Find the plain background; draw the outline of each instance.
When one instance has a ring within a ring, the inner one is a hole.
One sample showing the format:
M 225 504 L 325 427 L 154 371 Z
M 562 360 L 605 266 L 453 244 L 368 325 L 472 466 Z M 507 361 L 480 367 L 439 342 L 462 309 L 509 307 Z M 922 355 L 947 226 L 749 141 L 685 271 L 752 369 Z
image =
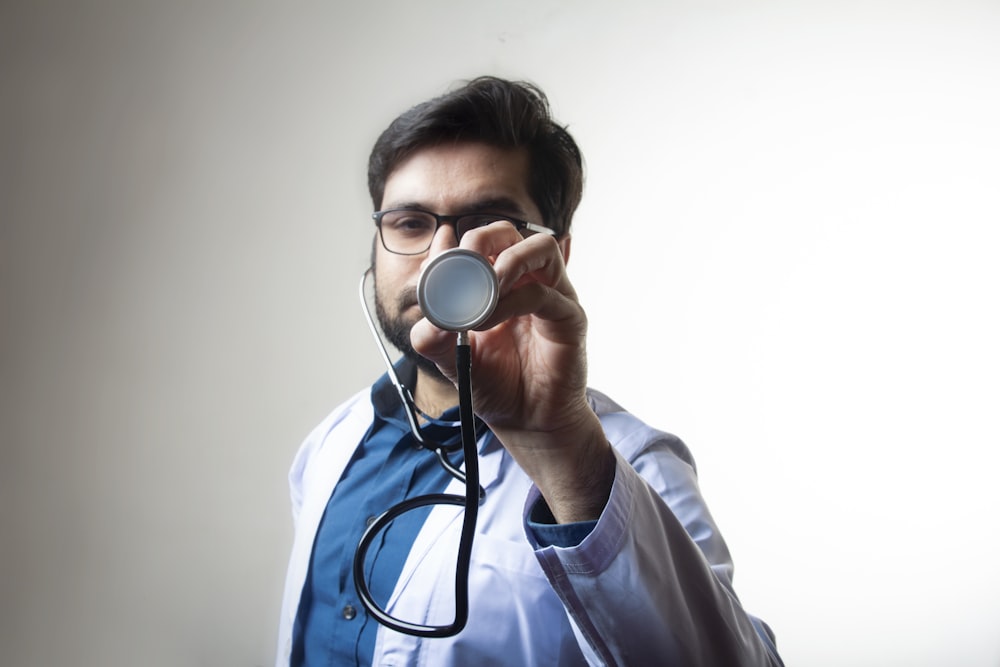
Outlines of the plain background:
M 703 489 L 736 558 L 736 585 L 747 608 L 773 625 L 787 664 L 805 666 L 996 666 L 1000 660 L 1000 495 L 996 488 L 1000 362 L 1000 232 L 1000 7 L 993 1 L 741 2 L 570 1 L 172 2 L 6 0 L 0 4 L 0 373 L 0 643 L 4 665 L 260 666 L 272 662 L 280 594 L 291 536 L 285 472 L 301 439 L 334 405 L 382 372 L 355 298 L 372 233 L 365 184 L 366 155 L 378 132 L 402 109 L 483 72 L 540 83 L 584 150 L 588 165 L 587 193 L 576 220 L 571 274 L 591 318 L 591 382 L 655 425 L 684 437 L 698 458 Z

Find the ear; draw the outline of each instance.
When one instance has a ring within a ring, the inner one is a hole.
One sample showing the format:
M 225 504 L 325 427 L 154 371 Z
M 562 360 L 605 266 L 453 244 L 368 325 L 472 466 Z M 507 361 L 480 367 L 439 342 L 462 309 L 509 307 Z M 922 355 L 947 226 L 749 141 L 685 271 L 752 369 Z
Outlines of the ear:
M 567 231 L 557 242 L 560 248 L 564 260 L 564 264 L 568 264 L 570 256 L 571 244 L 571 234 Z

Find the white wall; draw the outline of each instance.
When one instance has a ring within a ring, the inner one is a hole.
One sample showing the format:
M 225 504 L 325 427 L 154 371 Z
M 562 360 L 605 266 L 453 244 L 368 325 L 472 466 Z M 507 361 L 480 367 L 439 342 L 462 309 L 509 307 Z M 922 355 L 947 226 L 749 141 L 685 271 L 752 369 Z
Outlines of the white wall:
M 291 534 L 284 474 L 299 440 L 335 403 L 379 373 L 379 360 L 357 311 L 355 289 L 371 240 L 363 173 L 368 149 L 380 129 L 401 109 L 479 72 L 529 78 L 541 84 L 585 150 L 589 184 L 577 221 L 571 272 L 592 318 L 591 381 L 648 420 L 681 435 L 697 453 L 705 493 L 737 558 L 737 587 L 747 607 L 772 623 L 789 666 L 995 666 L 1000 658 L 996 467 L 1000 321 L 997 305 L 1000 156 L 1000 8 L 993 2 L 593 2 L 546 0 L 333 3 L 51 1 L 0 5 L 0 373 L 0 567 L 0 646 L 9 665 L 265 665 L 272 660 L 278 601 Z

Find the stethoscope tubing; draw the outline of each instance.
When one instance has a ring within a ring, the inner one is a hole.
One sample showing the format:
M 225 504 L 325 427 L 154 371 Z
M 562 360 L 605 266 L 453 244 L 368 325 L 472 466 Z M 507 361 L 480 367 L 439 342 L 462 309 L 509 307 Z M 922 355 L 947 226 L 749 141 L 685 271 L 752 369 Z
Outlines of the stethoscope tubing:
M 434 451 L 443 467 L 452 475 L 464 481 L 465 494 L 429 494 L 404 500 L 377 517 L 365 530 L 356 550 L 353 565 L 353 576 L 356 590 L 363 606 L 376 621 L 386 627 L 408 635 L 432 638 L 441 638 L 457 635 L 466 626 L 469 610 L 468 579 L 479 506 L 486 494 L 480 485 L 477 443 L 471 379 L 471 350 L 467 332 L 460 332 L 456 349 L 456 367 L 458 383 L 462 449 L 465 467 L 464 475 L 451 464 L 441 447 L 434 448 L 424 441 L 412 410 L 406 410 L 408 400 L 412 401 L 409 391 L 400 383 L 371 316 L 364 293 L 366 279 L 372 269 L 367 269 L 362 277 L 360 291 L 362 305 L 366 318 L 388 369 L 388 374 L 396 388 L 409 419 L 411 431 L 420 444 Z M 394 618 L 371 597 L 364 570 L 368 549 L 375 538 L 402 514 L 427 506 L 445 504 L 463 506 L 464 512 L 456 561 L 455 584 L 455 618 L 448 625 L 425 625 Z

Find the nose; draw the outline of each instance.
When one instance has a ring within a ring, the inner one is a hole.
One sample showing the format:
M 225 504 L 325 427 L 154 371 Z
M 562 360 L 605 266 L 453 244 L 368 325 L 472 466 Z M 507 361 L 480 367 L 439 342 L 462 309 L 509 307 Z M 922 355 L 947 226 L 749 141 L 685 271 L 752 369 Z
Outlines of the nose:
M 431 258 L 444 251 L 458 246 L 457 230 L 453 222 L 442 222 L 438 227 L 432 239 L 427 258 Z
M 454 223 L 446 222 L 442 222 L 437 228 L 431 241 L 431 245 L 421 261 L 420 270 L 422 271 L 429 261 L 443 252 L 450 249 L 458 247 L 457 232 Z

